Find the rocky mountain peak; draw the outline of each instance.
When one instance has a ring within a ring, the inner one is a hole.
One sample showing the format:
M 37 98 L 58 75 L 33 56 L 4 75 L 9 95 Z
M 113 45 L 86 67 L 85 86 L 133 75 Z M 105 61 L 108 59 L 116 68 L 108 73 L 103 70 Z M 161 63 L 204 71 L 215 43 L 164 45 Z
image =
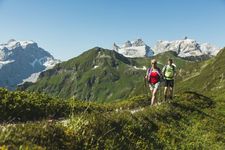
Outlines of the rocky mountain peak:
M 14 87 L 30 76 L 35 73 L 38 73 L 47 69 L 51 68 L 55 65 L 61 61 L 55 59 L 50 53 L 43 49 L 39 47 L 38 46 L 36 42 L 29 40 L 19 40 L 11 39 L 6 43 L 0 44 L 0 86 L 5 87 L 11 89 L 16 88 Z
M 207 55 L 212 56 L 216 55 L 219 51 L 219 48 L 216 47 L 208 43 L 200 43 L 193 39 L 189 39 L 188 37 L 183 38 L 185 39 L 179 40 L 169 41 L 165 41 L 161 40 L 157 42 L 153 49 L 155 53 L 155 54 L 162 53 L 168 51 L 174 51 L 179 55 L 177 56 L 184 57 L 202 56 Z
M 138 39 L 132 43 L 132 46 L 136 47 L 135 46 L 137 47 L 140 46 L 145 46 L 145 44 L 143 40 L 142 39 Z
M 12 50 L 16 48 L 21 47 L 24 49 L 29 45 L 31 45 L 35 47 L 37 47 L 37 43 L 33 42 L 35 41 L 29 40 L 19 40 L 11 39 L 6 43 L 0 44 L 0 50 Z
M 129 41 L 125 42 L 123 46 L 122 45 L 123 48 L 132 47 L 132 45 L 131 41 L 127 40 Z
M 138 39 L 134 41 L 129 41 L 129 40 L 123 44 L 121 45 L 123 46 L 118 46 L 115 42 L 113 45 L 113 50 L 114 50 L 123 55 L 127 57 L 147 57 L 145 56 L 149 57 L 154 55 L 154 53 L 152 49 L 151 50 L 150 46 L 146 45 L 142 39 Z

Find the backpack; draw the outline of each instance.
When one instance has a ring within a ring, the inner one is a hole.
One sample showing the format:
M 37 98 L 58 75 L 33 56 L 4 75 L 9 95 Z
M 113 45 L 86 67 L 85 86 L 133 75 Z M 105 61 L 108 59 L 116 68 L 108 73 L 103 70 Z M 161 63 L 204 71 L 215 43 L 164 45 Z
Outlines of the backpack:
M 165 78 L 165 75 L 168 65 L 165 65 L 163 68 L 163 75 Z M 175 73 L 175 67 L 176 66 L 172 65 L 173 73 Z
M 158 81 L 160 81 L 162 76 L 162 74 L 160 68 L 156 68 L 157 71 L 156 71 L 158 75 L 159 79 L 158 77 Z M 153 68 L 148 68 L 147 73 L 148 80 L 150 83 L 150 76 L 152 72 Z

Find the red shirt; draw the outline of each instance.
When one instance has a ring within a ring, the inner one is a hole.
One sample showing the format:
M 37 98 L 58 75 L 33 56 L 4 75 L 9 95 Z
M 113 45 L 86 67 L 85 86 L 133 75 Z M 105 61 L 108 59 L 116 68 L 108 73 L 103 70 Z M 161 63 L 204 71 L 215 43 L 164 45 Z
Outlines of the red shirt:
M 153 71 L 152 73 L 151 71 L 150 78 L 150 83 L 152 84 L 156 84 L 158 82 L 159 76 L 157 72 Z

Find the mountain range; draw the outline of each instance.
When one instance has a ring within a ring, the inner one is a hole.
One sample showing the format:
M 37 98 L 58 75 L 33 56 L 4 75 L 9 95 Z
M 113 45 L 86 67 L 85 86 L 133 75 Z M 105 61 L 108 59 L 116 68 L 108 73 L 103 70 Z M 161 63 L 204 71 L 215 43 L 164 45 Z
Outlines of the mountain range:
M 40 72 L 48 69 L 53 67 L 56 64 L 60 62 L 60 61 L 55 59 L 50 53 L 43 49 L 38 46 L 38 44 L 30 40 L 23 41 L 19 41 L 12 39 L 7 42 L 8 43 L 0 44 L 0 85 L 1 87 L 5 87 L 9 89 L 15 89 L 17 84 L 20 84 L 26 81 L 34 82 L 37 78 L 38 77 Z
M 166 41 L 162 41 L 162 40 L 157 42 L 153 49 L 155 49 L 154 50 L 156 54 L 161 53 L 167 51 L 174 51 L 179 55 L 177 56 L 184 57 L 201 56 L 206 55 L 210 56 L 214 56 L 218 53 L 220 49 L 208 43 L 202 43 L 202 44 L 197 42 L 197 41 L 192 39 L 188 39 L 186 36 L 183 40 Z
M 116 66 L 120 67 L 121 63 L 118 63 L 122 61 L 125 66 L 124 70 L 128 72 L 133 72 L 130 70 L 137 70 L 143 73 L 148 66 L 148 65 L 145 61 L 149 62 L 148 58 L 157 57 L 161 54 L 165 55 L 167 51 L 174 52 L 172 57 L 176 55 L 176 58 L 180 57 L 188 60 L 197 60 L 208 59 L 216 55 L 219 51 L 219 49 L 207 43 L 200 44 L 194 40 L 193 40 L 186 37 L 182 40 L 170 41 L 158 41 L 154 47 L 152 48 L 146 44 L 142 39 L 138 39 L 134 41 L 128 41 L 118 46 L 116 43 L 114 43 L 112 52 L 108 53 L 107 50 L 101 52 L 106 56 L 99 58 L 106 58 L 104 59 L 99 59 L 98 57 L 90 56 L 91 60 L 86 60 L 93 63 L 88 64 L 84 61 L 85 65 L 78 61 L 77 60 L 77 65 L 82 65 L 83 67 L 92 68 L 91 70 L 99 70 L 105 67 L 114 68 L 108 71 L 112 77 L 114 74 L 117 78 L 122 76 L 122 70 L 112 70 L 116 67 L 112 65 L 114 64 L 106 63 L 104 62 L 111 61 L 120 65 Z M 13 39 L 5 43 L 0 45 L 0 86 L 5 87 L 9 89 L 15 89 L 17 86 L 26 82 L 30 82 L 33 83 L 37 81 L 39 77 L 44 75 L 40 73 L 52 68 L 57 64 L 61 62 L 54 58 L 50 53 L 43 49 L 39 47 L 37 43 L 33 41 L 29 40 L 23 41 L 18 41 Z M 96 92 L 95 92 L 87 86 L 88 90 L 82 94 L 77 96 L 80 98 L 85 100 L 96 99 Z M 124 95 L 128 96 L 128 94 L 124 94 L 118 95 L 113 92 L 104 93 L 110 99 L 118 99 L 124 96 Z M 132 86 L 135 84 L 131 82 L 131 85 L 128 89 L 125 85 L 124 92 L 122 89 L 121 93 L 124 93 L 135 91 L 134 89 L 141 87 Z M 75 93 L 60 92 L 65 96 L 73 96 Z M 81 60 L 86 58 L 81 58 L 85 55 L 82 55 L 68 61 L 69 62 L 76 59 Z M 97 74 L 95 77 L 91 77 L 89 75 L 88 79 L 95 80 L 91 78 L 98 78 L 100 79 Z M 86 84 L 86 80 L 80 81 L 80 85 Z M 81 76 L 89 71 L 87 70 L 82 73 L 78 70 Z M 88 91 L 92 91 L 92 97 L 90 94 L 87 96 Z M 100 99 L 105 99 L 106 96 L 100 96 Z M 55 94 L 57 95 L 61 89 L 59 88 Z M 120 57 L 115 57 L 111 55 L 119 56 L 117 53 L 121 54 Z M 71 77 L 75 72 L 69 71 L 72 73 Z M 100 63 L 101 65 L 94 63 L 96 62 Z M 117 86 L 122 83 L 118 82 Z M 106 78 L 104 82 L 108 82 Z M 77 86 L 74 82 L 73 86 Z M 102 50 L 102 48 L 96 48 Z M 193 59 L 187 59 L 191 57 Z M 83 86 L 78 86 L 81 88 Z M 184 61 L 182 58 L 182 62 Z M 105 75 L 101 75 L 102 77 Z M 82 68 L 79 69 L 83 70 Z
M 54 68 L 41 73 L 36 83 L 26 83 L 19 88 L 25 89 L 31 91 L 35 91 L 47 93 L 54 96 L 58 96 L 66 98 L 73 97 L 84 100 L 92 100 L 105 101 L 119 99 L 126 97 L 130 95 L 134 95 L 136 91 L 135 89 L 139 89 L 143 87 L 143 84 L 137 84 L 143 81 L 141 77 L 144 75 L 145 69 L 144 65 L 138 65 L 136 60 L 131 59 L 124 56 L 114 51 L 96 47 L 85 52 L 79 56 L 69 60 L 56 65 Z
M 220 56 L 222 52 L 217 56 L 204 61 L 191 61 L 179 56 L 176 51 L 166 51 L 151 57 L 142 57 L 134 58 L 126 57 L 116 51 L 96 47 L 85 52 L 77 57 L 58 64 L 53 68 L 45 71 L 41 73 L 36 83 L 31 83 L 27 82 L 23 85 L 19 87 L 19 89 L 46 93 L 52 96 L 57 96 L 65 98 L 75 97 L 82 100 L 91 101 L 108 101 L 132 97 L 133 96 L 146 93 L 146 87 L 144 87 L 144 82 L 143 78 L 147 69 L 150 65 L 150 60 L 153 58 L 157 58 L 159 67 L 162 68 L 167 62 L 168 58 L 172 58 L 177 66 L 178 75 L 177 82 L 181 82 L 180 87 L 186 87 L 184 83 L 191 84 L 191 82 L 186 79 L 190 79 L 195 84 L 202 80 L 204 82 L 196 86 L 196 85 L 191 85 L 194 87 L 203 86 L 207 83 L 203 77 L 195 81 L 195 80 L 190 77 L 199 75 L 202 67 L 208 66 L 210 68 L 214 69 L 218 66 L 212 66 L 208 65 L 208 62 L 224 59 Z M 214 79 L 214 74 L 212 69 L 211 75 Z M 223 73 L 218 76 L 223 79 Z M 220 82 L 216 84 L 220 86 Z
M 122 54 L 127 57 L 150 57 L 155 55 L 161 53 L 168 51 L 172 51 L 177 52 L 178 56 L 186 58 L 191 57 L 200 57 L 200 56 L 209 58 L 210 57 L 214 56 L 218 53 L 220 49 L 219 48 L 208 43 L 200 43 L 193 39 L 190 39 L 186 37 L 184 39 L 171 41 L 165 41 L 161 40 L 157 42 L 153 48 L 149 47 L 151 46 L 146 45 L 142 39 L 138 39 L 134 41 L 129 41 L 129 40 L 123 44 L 122 43 L 119 47 L 116 43 L 113 44 L 113 48 L 112 49 Z
M 178 55 L 177 51 L 166 51 L 155 55 L 151 57 L 138 57 L 132 58 L 126 57 L 116 51 L 96 47 L 86 51 L 80 55 L 64 62 L 58 63 L 52 68 L 40 73 L 39 77 L 36 83 L 26 82 L 18 88 L 23 91 L 9 91 L 0 87 L 0 96 L 2 100 L 0 102 L 0 134 L 0 144 L 7 148 L 54 149 L 167 149 L 224 149 L 225 133 L 225 104 L 224 100 L 225 96 L 225 70 L 225 48 L 221 49 L 216 56 L 211 55 L 207 60 L 197 61 L 192 61 Z M 173 59 L 176 65 L 177 71 L 177 76 L 175 80 L 174 95 L 174 99 L 168 102 L 162 102 L 163 92 L 164 87 L 159 88 L 157 102 L 161 102 L 158 106 L 149 106 L 150 102 L 149 90 L 143 79 L 146 69 L 150 64 L 152 58 L 158 59 L 158 65 L 161 69 L 170 57 Z M 24 143 L 28 145 L 20 145 Z
M 152 58 L 147 57 L 141 58 L 132 58 L 126 57 L 119 53 L 115 51 L 110 50 L 97 47 L 85 52 L 79 56 L 64 62 L 58 64 L 53 68 L 41 73 L 36 83 L 26 83 L 18 88 L 25 90 L 47 93 L 53 96 L 57 96 L 65 98 L 75 97 L 79 99 L 88 101 L 92 100 L 101 101 L 109 101 L 113 100 L 126 98 L 131 97 L 135 95 L 144 94 L 147 92 L 144 86 L 144 76 Z M 162 68 L 169 58 L 173 58 L 178 68 L 185 66 L 194 62 L 186 60 L 180 57 L 179 58 L 175 52 L 167 52 L 161 53 L 153 57 L 158 59 L 159 66 Z

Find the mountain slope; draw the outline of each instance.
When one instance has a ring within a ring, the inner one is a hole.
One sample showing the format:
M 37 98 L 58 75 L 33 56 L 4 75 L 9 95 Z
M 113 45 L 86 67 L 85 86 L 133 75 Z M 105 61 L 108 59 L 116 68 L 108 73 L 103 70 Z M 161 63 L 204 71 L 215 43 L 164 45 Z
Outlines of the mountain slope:
M 209 60 L 202 62 L 194 64 L 196 65 L 191 65 L 187 68 L 183 68 L 189 71 L 189 74 L 185 75 L 183 75 L 183 80 L 180 81 L 178 85 L 180 89 L 190 89 L 190 90 L 202 92 L 207 94 L 214 95 L 214 96 L 218 94 L 220 95 L 225 92 L 225 77 L 224 79 L 225 73 L 225 69 L 224 71 L 225 65 L 225 48 L 223 48 L 217 55 L 217 56 Z
M 52 69 L 41 73 L 40 77 L 36 83 L 31 85 L 26 89 L 33 91 L 41 91 L 55 96 L 66 97 L 70 97 L 74 96 L 79 99 L 86 100 L 108 100 L 117 99 L 131 95 L 135 88 L 140 88 L 141 86 L 136 87 L 137 83 L 141 81 L 140 76 L 142 77 L 144 73 L 144 70 L 135 69 L 132 65 L 132 61 L 122 55 L 117 53 L 117 52 L 100 48 L 95 48 L 83 53 L 83 54 L 78 57 L 72 59 L 66 62 L 57 65 Z
M 225 111 L 224 94 L 222 92 L 225 88 L 217 88 L 225 85 L 223 81 L 224 67 L 225 49 L 223 49 L 216 57 L 206 61 L 200 62 L 190 62 L 176 56 L 174 52 L 167 52 L 154 56 L 161 62 L 165 62 L 168 57 L 174 58 L 179 69 L 179 81 L 176 85 L 176 89 L 180 86 L 192 91 L 178 92 L 170 103 L 162 103 L 161 105 L 149 107 L 149 97 L 145 96 L 132 97 L 120 102 L 100 103 L 79 101 L 72 98 L 68 100 L 53 98 L 43 95 L 26 92 L 10 92 L 0 88 L 0 98 L 3 99 L 0 104 L 2 115 L 0 121 L 20 121 L 19 123 L 13 122 L 10 124 L 0 124 L 0 130 L 1 134 L 0 139 L 0 145 L 7 147 L 24 147 L 54 149 L 159 149 L 225 149 Z M 137 58 L 131 59 L 125 57 L 113 51 L 99 48 L 94 48 L 71 60 L 57 65 L 53 69 L 46 71 L 41 74 L 42 79 L 37 82 L 44 80 L 49 81 L 57 74 L 63 74 L 66 79 L 70 78 L 69 74 L 76 70 L 77 74 L 87 77 L 86 73 L 91 69 L 96 70 L 99 68 L 105 69 L 107 67 L 130 67 L 136 65 L 141 71 L 141 66 L 150 61 L 150 59 Z M 209 97 L 192 90 L 200 91 L 200 89 L 203 93 L 212 92 L 215 93 Z M 214 99 L 215 94 L 219 95 L 221 99 Z M 210 78 L 215 72 L 218 76 Z M 118 91 L 124 88 L 121 84 Z M 74 83 L 66 82 L 67 86 Z M 64 116 L 63 120 L 56 120 Z M 88 74 L 95 74 L 92 71 Z M 31 122 L 33 120 L 39 120 L 43 120 Z M 79 69 L 84 72 L 78 72 Z M 189 79 L 185 78 L 191 75 Z M 193 76 L 196 72 L 198 74 Z
M 16 85 L 21 83 L 28 78 L 34 73 L 37 73 L 49 68 L 52 68 L 55 64 L 59 62 L 58 60 L 54 59 L 54 57 L 49 53 L 43 49 L 39 47 L 38 47 L 37 43 L 36 43 L 32 41 L 21 41 L 11 40 L 7 42 L 9 43 L 1 44 L 0 45 L 0 85 L 1 87 L 5 87 L 11 89 L 15 89 Z M 30 81 L 34 81 L 34 77 L 33 80 L 31 78 L 27 80 Z
M 40 76 L 37 82 L 33 84 L 27 83 L 19 87 L 21 88 L 19 89 L 42 92 L 46 93 L 50 95 L 66 98 L 75 96 L 77 98 L 83 100 L 89 100 L 106 101 L 119 99 L 126 98 L 146 93 L 148 89 L 144 87 L 144 82 L 143 78 L 145 74 L 146 70 L 150 63 L 151 58 L 128 58 L 120 54 L 115 51 L 98 48 L 94 48 L 90 50 L 85 52 L 81 55 L 70 60 L 57 65 L 52 69 L 46 71 L 40 74 Z M 166 52 L 166 53 L 158 55 L 152 58 L 159 58 L 159 67 L 163 68 L 162 67 L 166 62 L 169 57 L 174 58 L 177 64 L 178 68 L 191 62 L 185 60 L 176 56 L 173 52 Z

